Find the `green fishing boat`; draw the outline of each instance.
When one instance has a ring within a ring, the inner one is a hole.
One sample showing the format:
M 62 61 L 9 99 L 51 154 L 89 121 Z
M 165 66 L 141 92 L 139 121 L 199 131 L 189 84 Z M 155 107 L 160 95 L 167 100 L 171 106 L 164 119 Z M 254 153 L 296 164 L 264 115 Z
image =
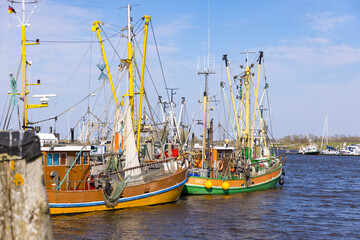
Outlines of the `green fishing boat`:
M 240 107 L 236 108 L 235 99 L 229 71 L 229 62 L 226 55 L 223 56 L 228 76 L 230 93 L 233 109 L 234 132 L 235 138 L 232 142 L 226 140 L 223 146 L 215 146 L 213 139 L 213 120 L 210 121 L 210 127 L 207 132 L 207 107 L 208 103 L 207 94 L 207 79 L 209 72 L 205 73 L 206 84 L 203 100 L 203 141 L 202 146 L 198 148 L 194 148 L 190 155 L 191 165 L 188 175 L 188 179 L 183 190 L 183 194 L 228 194 L 260 190 L 273 188 L 278 184 L 283 185 L 285 172 L 283 168 L 285 164 L 285 157 L 282 155 L 277 157 L 271 149 L 271 142 L 269 138 L 268 129 L 264 116 L 263 100 L 269 86 L 265 78 L 263 83 L 260 82 L 261 65 L 263 61 L 263 52 L 259 52 L 257 60 L 258 61 L 256 82 L 254 82 L 254 64 L 248 64 L 249 52 L 247 52 L 247 64 L 244 70 L 241 74 L 234 76 L 234 81 L 238 90 L 238 104 Z M 263 88 L 262 94 L 258 94 L 261 83 Z

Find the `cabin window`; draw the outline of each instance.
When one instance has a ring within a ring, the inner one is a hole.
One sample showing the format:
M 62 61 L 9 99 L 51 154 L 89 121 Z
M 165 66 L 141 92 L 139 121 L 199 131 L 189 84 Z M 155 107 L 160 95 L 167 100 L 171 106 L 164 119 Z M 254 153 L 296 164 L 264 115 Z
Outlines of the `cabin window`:
M 219 150 L 218 155 L 218 159 L 221 159 L 221 152 Z
M 54 166 L 59 166 L 60 162 L 60 154 L 58 153 L 54 153 Z
M 60 165 L 66 165 L 66 161 L 67 155 L 66 153 L 61 153 L 60 156 Z
M 88 165 L 89 163 L 89 153 L 88 152 L 84 152 L 83 155 L 83 163 L 84 165 Z
M 51 153 L 47 153 L 47 166 L 52 166 L 53 164 L 53 154 Z
M 77 152 L 76 155 L 76 165 L 81 165 L 81 157 L 79 152 Z
M 91 152 L 93 153 L 97 153 L 98 149 L 98 147 L 96 146 L 92 146 L 91 149 L 92 147 Z

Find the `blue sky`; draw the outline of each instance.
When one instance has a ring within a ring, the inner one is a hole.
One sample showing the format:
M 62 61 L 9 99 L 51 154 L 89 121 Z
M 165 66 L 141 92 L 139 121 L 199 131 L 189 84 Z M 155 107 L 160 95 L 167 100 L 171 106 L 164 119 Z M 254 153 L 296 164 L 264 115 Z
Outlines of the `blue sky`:
M 208 54 L 208 3 L 210 2 L 210 54 L 215 60 L 215 75 L 210 75 L 209 86 L 210 95 L 219 93 L 219 81 L 227 81 L 225 68 L 221 58 L 223 54 L 228 54 L 231 64 L 231 72 L 240 73 L 239 64 L 244 62 L 244 50 L 264 51 L 266 75 L 270 86 L 271 109 L 274 137 L 281 137 L 291 134 L 310 134 L 321 135 L 326 114 L 328 115 L 329 134 L 360 135 L 358 124 L 360 113 L 358 105 L 360 101 L 360 2 L 347 0 L 341 1 L 304 0 L 290 1 L 280 0 L 258 1 L 130 1 L 59 1 L 43 0 L 30 21 L 32 27 L 27 28 L 28 39 L 39 38 L 42 43 L 38 46 L 28 47 L 28 58 L 34 62 L 28 74 L 30 81 L 42 79 L 42 87 L 31 87 L 31 94 L 50 93 L 59 94 L 46 109 L 30 110 L 29 119 L 34 121 L 57 115 L 88 94 L 90 78 L 90 89 L 95 89 L 99 83 L 96 78 L 100 74 L 95 65 L 100 61 L 99 48 L 93 44 L 91 63 L 89 54 L 84 57 L 89 48 L 89 44 L 49 43 L 45 40 L 95 40 L 94 35 L 91 31 L 92 22 L 98 20 L 118 26 L 126 27 L 126 10 L 117 8 L 129 4 L 140 4 L 132 10 L 134 23 L 144 15 L 151 15 L 154 29 L 168 86 L 180 88 L 175 97 L 179 102 L 181 97 L 186 97 L 188 116 L 193 117 L 199 108 L 198 101 L 203 93 L 204 77 L 197 75 L 198 58 Z M 0 32 L 0 81 L 2 87 L 0 93 L 0 111 L 3 111 L 9 84 L 8 71 L 16 72 L 20 58 L 20 31 L 16 17 L 7 13 L 8 2 L 3 0 L 0 3 Z M 152 75 L 161 95 L 166 96 L 159 66 L 155 67 L 157 60 L 152 34 L 149 38 L 148 63 L 153 69 Z M 57 126 L 61 134 L 65 134 L 69 119 L 72 124 L 85 113 L 87 104 L 78 107 L 59 118 Z M 52 122 L 42 124 L 43 129 L 47 130 Z M 29 103 L 37 103 L 38 99 L 31 99 Z M 15 9 L 20 13 L 20 6 L 15 5 Z M 117 70 L 115 62 L 111 70 Z M 108 44 L 107 49 L 111 53 L 111 48 Z

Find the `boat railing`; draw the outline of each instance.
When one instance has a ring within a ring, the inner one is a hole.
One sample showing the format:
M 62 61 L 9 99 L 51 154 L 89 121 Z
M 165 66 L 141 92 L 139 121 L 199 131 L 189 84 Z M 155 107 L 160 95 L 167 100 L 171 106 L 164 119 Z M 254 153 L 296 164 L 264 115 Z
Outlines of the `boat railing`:
M 122 181 L 126 182 L 126 185 L 135 185 L 150 182 L 166 176 L 171 175 L 179 171 L 179 168 L 183 168 L 188 166 L 186 161 L 178 160 L 175 158 L 168 158 L 168 159 L 153 161 L 144 163 L 138 166 L 123 169 L 116 171 L 108 172 L 104 173 L 107 174 L 113 178 L 117 176 Z
M 60 191 L 90 190 L 93 190 L 97 188 L 102 184 L 100 180 L 101 178 L 105 179 L 109 178 L 114 179 L 118 179 L 118 181 L 124 181 L 129 186 L 144 183 L 150 182 L 175 173 L 181 168 L 187 168 L 188 166 L 187 161 L 180 161 L 174 158 L 170 158 L 164 160 L 145 163 L 139 166 L 119 170 L 105 173 L 103 172 L 98 175 L 88 176 L 85 180 L 79 181 L 68 181 L 64 180 L 59 190 Z M 59 178 L 58 181 L 54 180 L 46 180 L 45 183 L 47 189 L 52 190 L 56 190 L 60 184 Z
M 134 167 L 120 170 L 112 173 L 112 174 L 117 173 L 121 174 L 125 180 L 127 185 L 133 185 L 150 182 L 160 178 L 168 176 L 173 174 L 177 172 L 181 164 L 174 158 L 170 158 L 164 160 L 145 163 L 139 166 Z
M 63 187 L 60 188 L 59 191 L 64 190 L 76 191 L 79 190 L 92 190 L 96 189 L 91 183 L 92 180 L 89 177 L 89 179 L 81 181 L 64 181 L 63 183 Z M 60 185 L 60 181 L 49 180 L 45 180 L 45 184 L 47 189 L 50 190 L 56 190 L 56 188 Z

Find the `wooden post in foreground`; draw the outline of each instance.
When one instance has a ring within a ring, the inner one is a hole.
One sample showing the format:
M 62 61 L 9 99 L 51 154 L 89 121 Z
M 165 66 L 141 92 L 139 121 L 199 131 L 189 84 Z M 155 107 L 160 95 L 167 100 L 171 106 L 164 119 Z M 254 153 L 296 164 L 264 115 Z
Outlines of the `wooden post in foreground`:
M 39 138 L 35 135 L 29 132 L 19 131 L 0 131 L 0 239 L 53 239 L 52 227 L 46 190 L 44 184 L 42 165 L 42 160 L 40 148 Z

